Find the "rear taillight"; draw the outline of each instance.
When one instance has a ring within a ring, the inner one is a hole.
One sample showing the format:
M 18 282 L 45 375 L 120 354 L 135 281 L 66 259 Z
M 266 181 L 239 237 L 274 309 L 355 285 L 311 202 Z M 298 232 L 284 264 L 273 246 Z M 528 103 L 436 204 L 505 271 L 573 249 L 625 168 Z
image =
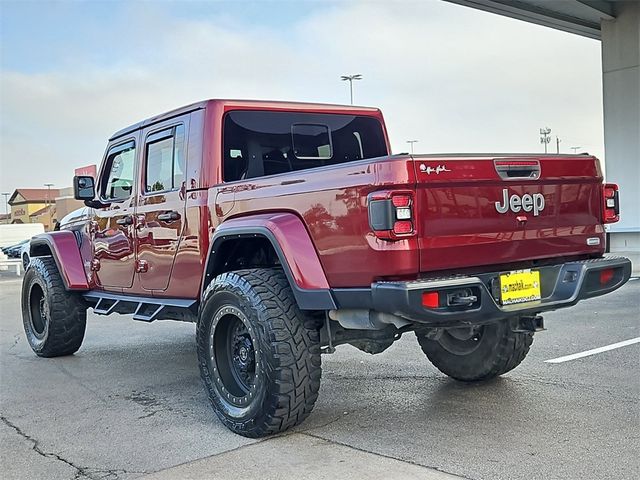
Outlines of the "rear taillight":
M 608 183 L 603 185 L 603 223 L 614 223 L 619 221 L 619 198 L 618 187 L 616 184 Z
M 415 235 L 413 200 L 413 192 L 407 191 L 380 191 L 369 194 L 368 201 L 369 224 L 376 237 L 391 240 L 397 240 Z

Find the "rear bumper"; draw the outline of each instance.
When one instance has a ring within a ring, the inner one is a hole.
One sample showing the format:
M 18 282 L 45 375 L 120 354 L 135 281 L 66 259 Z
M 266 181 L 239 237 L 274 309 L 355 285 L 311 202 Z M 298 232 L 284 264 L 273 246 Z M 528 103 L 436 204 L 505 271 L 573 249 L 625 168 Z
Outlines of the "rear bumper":
M 355 303 L 359 303 L 361 309 L 366 303 L 371 310 L 392 314 L 416 322 L 437 326 L 448 326 L 462 324 L 484 323 L 504 319 L 515 316 L 527 316 L 575 305 L 578 301 L 612 292 L 627 282 L 631 274 L 631 261 L 623 257 L 604 257 L 602 258 L 534 268 L 540 272 L 541 294 L 542 300 L 512 305 L 501 305 L 499 301 L 499 272 L 487 273 L 475 276 L 459 276 L 437 279 L 430 279 L 407 282 L 380 282 L 372 284 L 372 288 L 354 291 L 349 294 L 344 290 L 334 292 L 339 308 L 355 308 Z M 466 288 L 478 299 L 468 306 L 451 305 L 434 308 L 424 307 L 422 303 L 423 293 L 440 292 L 440 296 Z M 613 270 L 613 275 L 608 282 L 601 284 L 599 272 L 609 269 Z

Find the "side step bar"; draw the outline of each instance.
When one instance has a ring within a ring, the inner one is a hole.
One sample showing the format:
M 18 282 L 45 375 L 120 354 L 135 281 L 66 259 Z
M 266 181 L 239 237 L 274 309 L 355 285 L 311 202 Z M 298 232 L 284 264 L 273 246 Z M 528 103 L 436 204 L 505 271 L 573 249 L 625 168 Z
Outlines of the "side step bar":
M 185 299 L 163 298 L 121 295 L 107 292 L 92 290 L 82 295 L 93 308 L 95 314 L 102 315 L 108 315 L 112 313 L 133 314 L 133 319 L 146 322 L 150 322 L 160 319 L 171 319 L 187 321 L 196 321 L 197 317 L 194 308 L 198 301 L 192 299 Z

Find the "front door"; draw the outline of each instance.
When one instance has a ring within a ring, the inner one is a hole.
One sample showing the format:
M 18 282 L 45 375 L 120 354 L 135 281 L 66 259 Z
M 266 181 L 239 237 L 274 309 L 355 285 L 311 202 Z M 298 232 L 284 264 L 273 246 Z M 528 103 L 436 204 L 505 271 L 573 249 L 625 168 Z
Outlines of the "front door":
M 185 132 L 188 132 L 188 115 L 148 129 L 143 132 L 145 140 L 144 150 L 140 171 L 140 191 L 136 212 L 137 232 L 137 269 L 142 287 L 147 290 L 162 291 L 167 289 L 175 258 L 185 223 L 185 195 L 186 149 Z
M 92 265 L 98 285 L 110 289 L 128 288 L 132 286 L 135 265 L 135 234 L 134 223 L 135 203 L 137 191 L 135 178 L 136 166 L 136 137 L 130 137 L 108 148 L 98 184 L 98 193 L 100 201 L 104 203 L 106 207 L 96 209 L 91 228 L 93 240 L 94 255 Z

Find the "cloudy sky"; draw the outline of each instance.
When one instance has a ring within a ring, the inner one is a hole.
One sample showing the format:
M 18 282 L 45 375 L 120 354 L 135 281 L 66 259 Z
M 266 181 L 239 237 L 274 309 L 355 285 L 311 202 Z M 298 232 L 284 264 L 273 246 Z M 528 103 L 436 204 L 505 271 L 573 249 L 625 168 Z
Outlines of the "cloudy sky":
M 548 126 L 562 139 L 561 152 L 578 145 L 602 158 L 603 148 L 600 42 L 435 0 L 373 1 L 145 2 L 0 1 L 0 188 L 3 193 L 18 187 L 37 187 L 48 181 L 59 187 L 70 186 L 74 167 L 100 162 L 107 138 L 116 130 L 154 114 L 204 98 L 244 98 L 349 103 L 348 85 L 338 79 L 341 74 L 361 73 L 365 79 L 355 84 L 355 103 L 383 108 L 395 154 L 409 149 L 406 140 L 417 139 L 416 152 L 541 151 L 538 128 Z

